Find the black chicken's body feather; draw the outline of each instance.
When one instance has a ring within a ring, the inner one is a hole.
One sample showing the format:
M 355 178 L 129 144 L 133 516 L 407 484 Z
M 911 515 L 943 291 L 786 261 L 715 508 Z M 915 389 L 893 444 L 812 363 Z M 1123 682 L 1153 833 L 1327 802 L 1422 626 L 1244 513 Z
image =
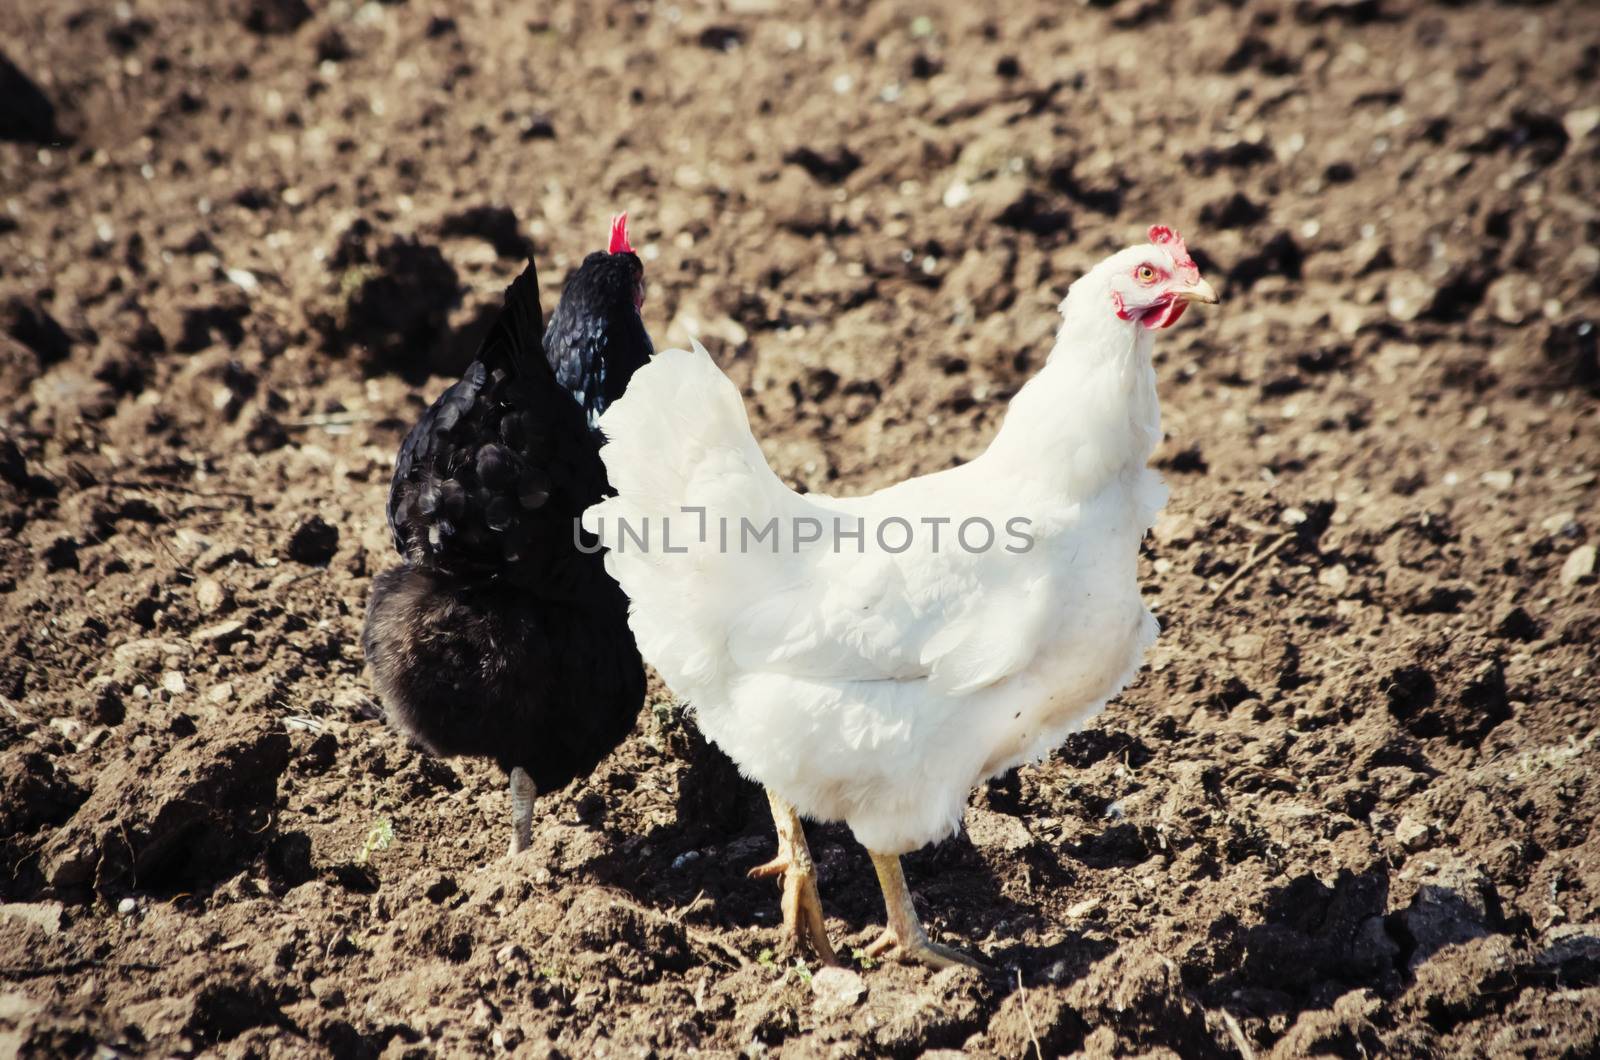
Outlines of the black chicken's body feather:
M 595 300 L 581 271 L 570 282 L 547 333 L 544 327 L 533 264 L 507 290 L 504 309 L 468 370 L 423 415 L 400 447 L 390 493 L 387 520 L 404 564 L 374 579 L 362 641 L 369 669 L 392 723 L 438 754 L 492 757 L 505 769 L 524 768 L 542 793 L 586 774 L 630 732 L 646 690 L 643 665 L 627 624 L 627 598 L 607 573 L 594 541 L 577 528 L 581 513 L 609 491 L 591 415 L 596 396 L 604 408 L 610 378 L 621 376 L 616 394 L 651 352 L 634 304 L 623 304 L 644 344 L 612 325 L 613 299 Z M 558 365 L 583 386 L 568 390 Z

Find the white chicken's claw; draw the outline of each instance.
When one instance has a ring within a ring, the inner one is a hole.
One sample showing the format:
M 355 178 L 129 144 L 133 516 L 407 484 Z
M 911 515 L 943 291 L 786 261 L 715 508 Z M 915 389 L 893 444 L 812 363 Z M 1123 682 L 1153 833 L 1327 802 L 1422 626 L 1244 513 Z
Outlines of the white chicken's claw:
M 879 957 L 895 950 L 894 956 L 901 961 L 919 963 L 936 970 L 958 965 L 982 971 L 985 967 L 983 963 L 959 951 L 930 941 L 916 913 L 911 895 L 905 880 L 899 857 L 869 852 L 884 895 L 889 924 L 883 936 L 865 950 L 868 957 Z
M 526 850 L 531 842 L 532 817 L 537 790 L 529 774 L 518 766 L 510 771 L 510 786 L 512 807 L 513 831 L 507 857 L 515 856 Z
M 824 965 L 837 966 L 839 962 L 827 934 L 816 878 L 816 871 L 798 812 L 769 788 L 767 793 L 778 837 L 778 853 L 774 859 L 749 870 L 748 877 L 755 878 L 783 877 L 782 908 L 785 932 L 800 949 L 809 949 Z

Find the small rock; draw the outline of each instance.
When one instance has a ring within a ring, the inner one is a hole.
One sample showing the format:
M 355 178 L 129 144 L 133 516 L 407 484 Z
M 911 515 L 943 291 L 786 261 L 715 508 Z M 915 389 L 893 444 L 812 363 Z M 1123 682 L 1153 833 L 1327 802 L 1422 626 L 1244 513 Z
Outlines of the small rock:
M 1233 657 L 1239 659 L 1248 659 L 1258 657 L 1265 648 L 1266 638 L 1259 633 L 1245 632 L 1230 636 L 1226 642 L 1226 646 Z
M 1361 240 L 1351 249 L 1351 259 L 1356 275 L 1361 276 L 1380 270 L 1392 267 L 1394 263 L 1392 255 L 1386 243 L 1374 237 Z
M 1164 510 L 1157 517 L 1150 531 L 1158 543 L 1164 546 L 1178 546 L 1186 544 L 1194 540 L 1196 528 L 1194 520 L 1186 515 Z
M 965 821 L 968 837 L 976 848 L 1011 852 L 1023 849 L 1033 844 L 1034 837 L 1023 822 L 1014 817 L 973 806 L 968 808 Z
M 1430 845 L 1433 833 L 1431 826 L 1408 815 L 1402 815 L 1394 833 L 1396 841 L 1405 849 L 1412 852 L 1424 849 Z
M 1330 589 L 1337 594 L 1343 594 L 1349 585 L 1350 575 L 1347 567 L 1342 564 L 1335 564 L 1319 571 L 1317 581 L 1322 585 Z
M 1569 138 L 1574 142 L 1580 141 L 1600 126 L 1600 107 L 1591 107 L 1568 112 L 1563 118 L 1562 124 Z
M 49 720 L 49 728 L 56 731 L 69 742 L 76 744 L 84 729 L 84 724 L 76 719 L 63 717 L 54 717 Z
M 1424 313 L 1434 299 L 1435 289 L 1422 276 L 1412 272 L 1405 272 L 1392 277 L 1386 286 L 1385 304 L 1391 317 L 1403 323 L 1415 321 Z
M 187 684 L 182 673 L 175 671 L 167 671 L 161 677 L 161 687 L 170 694 L 175 696 L 184 694 L 187 690 Z
M 93 878 L 99 850 L 87 843 L 80 843 L 68 847 L 55 855 L 48 861 L 45 873 L 47 882 L 54 888 L 67 888 L 79 885 Z
M 292 533 L 286 550 L 290 559 L 307 565 L 324 566 L 332 559 L 338 549 L 339 533 L 337 529 L 317 515 L 313 515 L 301 522 Z
M 1564 511 L 1542 521 L 1540 528 L 1552 536 L 1567 533 L 1571 527 L 1575 526 L 1575 513 L 1571 511 Z
M 1540 314 L 1543 301 L 1543 291 L 1539 284 L 1530 277 L 1519 273 L 1507 273 L 1490 284 L 1486 295 L 1491 314 L 1499 321 L 1508 325 L 1517 326 Z
M 237 620 L 227 620 L 195 631 L 190 635 L 193 641 L 219 647 L 238 639 L 244 628 L 243 623 Z
M 117 909 L 119 914 L 125 916 L 129 916 L 137 911 L 137 901 L 132 897 L 125 897 L 119 901 Z
M 195 590 L 196 606 L 200 613 L 208 616 L 216 614 L 223 610 L 230 601 L 228 592 L 220 582 L 211 578 L 203 578 L 196 585 Z
M 234 695 L 234 686 L 229 682 L 224 681 L 210 688 L 206 695 L 207 701 L 213 704 L 221 705 L 230 701 Z
M 115 649 L 113 655 L 115 662 L 141 672 L 151 672 L 168 656 L 182 657 L 189 655 L 189 649 L 180 643 L 151 638 L 141 638 L 126 642 Z
M 1498 469 L 1483 473 L 1480 477 L 1481 482 L 1492 489 L 1503 492 L 1510 489 L 1513 485 L 1515 480 L 1515 473 L 1507 469 Z
M 858 1003 L 866 991 L 866 984 L 859 974 L 849 969 L 837 967 L 823 967 L 812 975 L 811 986 L 817 1010 L 824 1015 L 833 1015 L 848 1009 Z
M 1066 915 L 1071 919 L 1082 919 L 1099 907 L 1100 903 L 1100 898 L 1089 898 L 1078 902 L 1067 908 Z
M 1570 587 L 1593 577 L 1596 567 L 1597 551 L 1595 545 L 1587 544 L 1575 548 L 1568 556 L 1559 573 L 1559 580 L 1562 585 Z

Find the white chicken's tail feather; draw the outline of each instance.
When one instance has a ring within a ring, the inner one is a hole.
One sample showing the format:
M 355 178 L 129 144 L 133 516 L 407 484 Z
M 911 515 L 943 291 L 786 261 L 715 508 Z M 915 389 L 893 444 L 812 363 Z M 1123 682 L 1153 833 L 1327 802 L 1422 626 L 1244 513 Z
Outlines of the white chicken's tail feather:
M 631 622 L 641 649 L 680 695 L 715 679 L 725 657 L 727 620 L 736 608 L 749 602 L 772 572 L 771 558 L 742 554 L 737 533 L 741 518 L 759 523 L 784 514 L 796 498 L 769 468 L 753 436 L 737 390 L 697 341 L 693 350 L 674 349 L 661 352 L 632 376 L 625 398 L 612 405 L 599 421 L 607 442 L 600 451 L 616 495 L 588 509 L 583 524 L 608 547 L 607 567 L 633 602 Z M 721 520 L 733 527 L 727 547 L 721 548 Z

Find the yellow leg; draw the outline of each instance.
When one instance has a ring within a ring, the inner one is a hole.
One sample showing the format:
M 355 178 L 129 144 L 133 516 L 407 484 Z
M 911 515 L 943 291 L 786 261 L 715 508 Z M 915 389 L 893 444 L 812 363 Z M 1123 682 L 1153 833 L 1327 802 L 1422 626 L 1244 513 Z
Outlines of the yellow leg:
M 838 961 L 827 935 L 816 879 L 816 873 L 799 815 L 793 806 L 768 788 L 767 794 L 777 832 L 778 852 L 774 860 L 750 870 L 749 875 L 754 878 L 783 877 L 782 907 L 785 930 L 799 947 L 810 949 L 824 964 L 837 965 Z
M 935 969 L 959 965 L 980 969 L 984 966 L 974 959 L 953 949 L 930 942 L 916 913 L 911 895 L 906 883 L 899 857 L 869 851 L 884 895 L 888 920 L 886 933 L 866 951 L 870 956 L 878 956 L 897 948 L 900 960 L 918 962 Z

